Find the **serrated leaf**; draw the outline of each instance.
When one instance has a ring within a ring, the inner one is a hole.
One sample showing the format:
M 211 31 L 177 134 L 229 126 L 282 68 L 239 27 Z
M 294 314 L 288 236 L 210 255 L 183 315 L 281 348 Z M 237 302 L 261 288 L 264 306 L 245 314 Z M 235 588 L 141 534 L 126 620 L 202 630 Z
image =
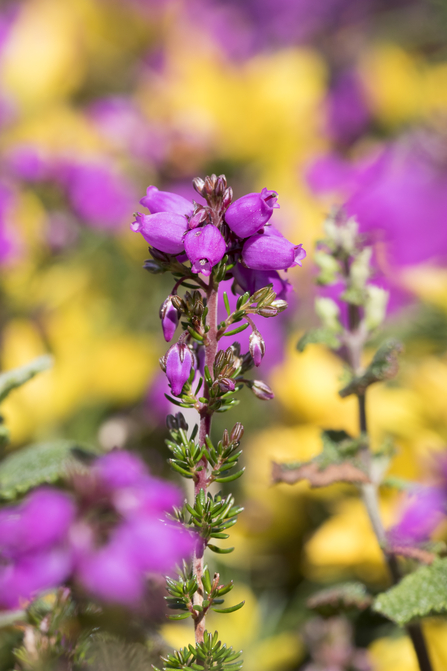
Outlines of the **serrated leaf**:
M 323 344 L 327 346 L 331 349 L 339 349 L 341 345 L 340 341 L 332 330 L 325 328 L 316 328 L 308 331 L 302 336 L 298 342 L 297 347 L 298 351 L 302 352 L 308 344 Z
M 282 463 L 272 462 L 272 479 L 274 483 L 284 482 L 290 484 L 306 479 L 313 488 L 327 486 L 336 482 L 363 483 L 370 482 L 368 475 L 364 472 L 361 462 L 357 455 L 359 451 L 364 445 L 362 436 L 355 439 L 344 431 L 336 431 L 328 430 L 322 432 L 323 449 L 321 453 L 308 462 Z
M 403 626 L 414 620 L 436 614 L 447 613 L 447 559 L 437 559 L 429 566 L 422 566 L 412 573 L 403 578 L 400 583 L 386 592 L 379 594 L 374 603 L 373 607 L 375 611 L 380 613 L 399 625 Z
M 365 372 L 361 376 L 355 377 L 343 389 L 339 391 L 339 395 L 343 398 L 353 394 L 363 395 L 368 387 L 374 383 L 395 377 L 398 370 L 398 355 L 403 349 L 402 344 L 395 339 L 389 339 L 379 348 Z
M 0 464 L 0 499 L 12 499 L 26 492 L 30 489 L 44 483 L 53 483 L 65 477 L 71 472 L 82 472 L 86 470 L 86 466 L 75 456 L 74 451 L 79 450 L 87 454 L 94 455 L 100 454 L 98 449 L 67 440 L 34 444 L 11 453 Z
M 34 377 L 35 375 L 48 369 L 53 365 L 53 357 L 49 355 L 42 355 L 21 367 L 5 372 L 0 375 L 0 403 L 9 395 L 9 393 L 13 390 L 21 386 Z
M 322 615 L 329 616 L 354 609 L 359 610 L 363 610 L 372 604 L 372 596 L 368 594 L 366 588 L 362 583 L 352 582 L 338 585 L 322 590 L 318 592 L 308 599 L 307 604 L 308 608 L 315 610 Z

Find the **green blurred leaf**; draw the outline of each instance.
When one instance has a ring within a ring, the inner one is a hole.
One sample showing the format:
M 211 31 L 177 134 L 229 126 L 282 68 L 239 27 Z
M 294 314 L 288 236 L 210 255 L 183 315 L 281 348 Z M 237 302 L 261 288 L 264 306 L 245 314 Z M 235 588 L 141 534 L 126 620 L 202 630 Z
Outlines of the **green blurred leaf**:
M 243 601 L 231 607 L 220 609 L 212 608 L 213 611 L 219 613 L 227 614 L 228 613 L 232 613 L 242 608 L 245 603 L 245 601 Z
M 402 351 L 403 347 L 401 343 L 394 339 L 389 339 L 380 347 L 374 356 L 372 361 L 362 376 L 355 377 L 341 390 L 339 391 L 339 395 L 343 398 L 353 394 L 363 395 L 368 387 L 374 383 L 395 377 L 398 370 L 398 354 Z
M 323 344 L 327 346 L 331 349 L 338 349 L 341 345 L 340 341 L 332 329 L 325 328 L 315 328 L 306 332 L 299 340 L 297 346 L 298 351 L 302 352 L 308 344 Z
M 341 612 L 352 610 L 363 610 L 372 604 L 372 597 L 368 593 L 364 585 L 358 582 L 348 582 L 342 584 L 336 585 L 320 591 L 310 597 L 307 602 L 308 608 L 315 610 L 323 616 L 331 616 Z
M 447 613 L 447 559 L 437 559 L 429 566 L 423 566 L 404 578 L 400 583 L 386 592 L 379 594 L 374 603 L 373 607 L 375 611 L 380 613 L 401 626 L 405 625 L 413 620 L 435 614 Z
M 12 499 L 27 492 L 31 488 L 44 483 L 53 483 L 74 472 L 84 472 L 86 468 L 85 464 L 74 454 L 81 453 L 92 456 L 100 454 L 99 449 L 81 445 L 73 441 L 65 440 L 34 444 L 9 454 L 0 464 L 0 499 Z
M 48 369 L 53 365 L 53 357 L 49 355 L 43 355 L 38 357 L 27 364 L 18 368 L 5 372 L 0 375 L 0 402 L 4 400 L 9 394 L 13 390 L 21 386 L 34 377 L 35 375 Z

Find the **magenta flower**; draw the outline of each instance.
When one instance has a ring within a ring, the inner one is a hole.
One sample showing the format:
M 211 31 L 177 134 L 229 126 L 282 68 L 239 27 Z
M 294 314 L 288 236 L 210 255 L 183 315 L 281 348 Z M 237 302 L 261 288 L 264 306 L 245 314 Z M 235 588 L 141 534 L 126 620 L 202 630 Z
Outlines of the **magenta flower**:
M 271 218 L 274 209 L 281 207 L 277 203 L 277 191 L 268 191 L 265 187 L 260 193 L 251 193 L 244 196 L 233 202 L 228 209 L 225 215 L 225 220 L 232 231 L 241 238 L 245 238 L 253 235 L 262 229 Z
M 301 245 L 294 245 L 290 242 L 271 226 L 263 234 L 250 237 L 244 244 L 242 252 L 242 257 L 243 261 L 247 267 L 256 270 L 278 270 L 291 268 L 297 265 L 302 266 L 301 262 L 307 254 Z
M 173 337 L 178 324 L 179 318 L 179 314 L 177 310 L 172 303 L 172 296 L 168 296 L 163 303 L 160 309 L 160 318 L 161 318 L 163 334 L 166 342 L 170 342 Z
M 331 84 L 329 93 L 326 100 L 327 130 L 332 140 L 345 144 L 349 144 L 359 138 L 366 128 L 370 120 L 371 116 L 367 105 L 366 96 L 359 78 L 353 70 L 345 70 L 336 74 Z
M 141 458 L 135 454 L 125 450 L 114 450 L 109 453 L 97 459 L 94 465 L 94 470 L 101 486 L 110 491 L 120 488 L 136 486 L 146 476 L 147 470 L 145 465 Z
M 185 198 L 179 195 L 170 192 L 160 191 L 156 186 L 149 186 L 147 189 L 147 195 L 140 200 L 140 202 L 143 206 L 148 208 L 152 214 L 164 212 L 170 212 L 183 215 L 191 215 L 193 212 L 193 204 Z
M 192 265 L 192 271 L 207 276 L 211 275 L 212 269 L 223 257 L 226 251 L 226 246 L 224 238 L 218 229 L 210 223 L 202 228 L 195 229 L 188 232 L 184 238 L 185 251 Z
M 135 214 L 135 219 L 130 226 L 134 232 L 140 232 L 145 240 L 152 246 L 158 250 L 170 254 L 178 254 L 182 252 L 184 248 L 183 237 L 187 229 L 187 220 L 184 215 L 167 212 L 155 213 L 157 214 L 145 215 L 138 213 Z
M 179 396 L 182 392 L 183 387 L 189 377 L 193 363 L 193 358 L 190 350 L 188 346 L 182 343 L 178 343 L 169 349 L 165 357 L 166 373 L 171 389 L 173 396 Z
M 256 368 L 260 365 L 265 353 L 265 343 L 263 338 L 258 331 L 253 331 L 249 339 L 249 349 L 250 353 L 253 358 Z
M 420 487 L 411 493 L 398 523 L 387 532 L 394 545 L 419 544 L 429 540 L 430 536 L 443 518 L 446 512 L 446 496 L 445 492 L 442 488 L 434 487 Z

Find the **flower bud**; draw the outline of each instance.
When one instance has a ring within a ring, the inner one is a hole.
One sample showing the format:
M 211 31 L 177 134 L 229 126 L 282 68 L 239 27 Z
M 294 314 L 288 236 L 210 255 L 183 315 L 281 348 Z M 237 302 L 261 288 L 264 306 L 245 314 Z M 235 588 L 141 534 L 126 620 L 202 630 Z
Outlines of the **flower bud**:
M 278 313 L 278 311 L 274 306 L 270 305 L 268 306 L 262 307 L 258 309 L 257 310 L 257 314 L 263 317 L 267 318 L 276 316 Z
M 302 249 L 302 245 L 294 245 L 290 242 L 271 226 L 263 234 L 250 237 L 244 244 L 242 252 L 242 257 L 244 262 L 247 267 L 255 270 L 284 270 L 297 265 L 301 266 L 301 261 L 306 255 L 306 251 Z
M 199 177 L 197 177 L 192 180 L 193 187 L 199 195 L 204 196 L 205 194 L 205 184 L 204 180 Z
M 237 422 L 233 428 L 231 432 L 230 437 L 232 443 L 240 442 L 242 438 L 244 433 L 244 429 L 243 425 L 239 422 Z
M 221 233 L 215 226 L 209 224 L 204 227 L 188 232 L 184 239 L 185 250 L 192 265 L 192 271 L 195 273 L 201 273 L 206 276 L 211 275 L 212 269 L 224 256 L 226 249 L 225 241 Z
M 221 197 L 223 196 L 227 185 L 226 177 L 224 175 L 220 175 L 217 180 L 216 184 L 215 191 L 216 196 Z
M 387 306 L 389 297 L 389 292 L 382 288 L 372 284 L 367 285 L 367 295 L 365 305 L 365 321 L 368 329 L 373 330 L 382 324 L 385 319 Z
M 255 396 L 261 400 L 270 400 L 274 398 L 274 394 L 270 387 L 265 383 L 261 381 L 256 380 L 251 383 L 250 387 Z
M 193 204 L 182 196 L 170 192 L 160 191 L 154 186 L 149 186 L 147 189 L 147 195 L 140 200 L 140 204 L 148 208 L 151 214 L 166 212 L 170 212 L 182 215 L 191 215 L 193 211 Z
M 160 309 L 160 317 L 162 324 L 163 334 L 166 342 L 170 342 L 173 337 L 178 324 L 179 317 L 178 312 L 172 301 L 173 297 L 172 296 L 168 296 L 162 305 Z
M 230 392 L 234 391 L 235 387 L 235 382 L 233 379 L 224 377 L 220 378 L 217 382 L 219 388 L 223 393 Z
M 249 341 L 249 349 L 250 353 L 253 358 L 256 368 L 260 365 L 265 353 L 265 342 L 261 335 L 258 331 L 253 331 L 250 336 Z
M 270 305 L 270 306 L 275 308 L 276 309 L 278 314 L 288 308 L 288 304 L 286 301 L 279 299 L 275 299 Z
M 200 225 L 205 222 L 209 215 L 209 212 L 207 208 L 202 208 L 195 213 L 190 219 L 188 223 L 188 230 L 192 230 L 196 228 Z
M 227 209 L 230 205 L 232 201 L 233 197 L 233 190 L 231 187 L 227 187 L 224 193 L 222 201 L 222 208 Z
M 225 220 L 232 231 L 241 238 L 245 238 L 253 235 L 263 228 L 270 219 L 273 213 L 273 209 L 281 207 L 277 203 L 277 191 L 268 191 L 265 187 L 260 193 L 250 193 L 238 199 L 230 205 L 225 215 Z
M 134 232 L 140 232 L 148 243 L 156 249 L 168 254 L 178 254 L 183 251 L 184 247 L 183 242 L 183 236 L 187 229 L 187 220 L 185 216 L 180 214 L 175 214 L 171 212 L 162 212 L 157 214 L 145 215 L 138 213 L 135 214 L 135 219 L 130 226 Z
M 165 357 L 166 373 L 171 389 L 173 395 L 177 396 L 181 395 L 184 384 L 187 382 L 190 374 L 193 362 L 193 358 L 189 347 L 183 343 L 178 343 L 169 349 Z

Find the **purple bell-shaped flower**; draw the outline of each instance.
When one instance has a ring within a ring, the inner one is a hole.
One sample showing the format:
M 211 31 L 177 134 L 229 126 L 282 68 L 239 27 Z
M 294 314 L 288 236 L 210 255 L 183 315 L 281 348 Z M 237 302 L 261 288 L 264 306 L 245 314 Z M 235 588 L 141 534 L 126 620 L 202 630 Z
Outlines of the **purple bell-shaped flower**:
M 148 208 L 151 214 L 163 212 L 171 212 L 183 215 L 191 215 L 193 211 L 193 203 L 181 196 L 170 192 L 160 191 L 156 186 L 149 186 L 147 189 L 147 195 L 140 200 L 140 204 Z
M 170 348 L 167 353 L 165 359 L 166 374 L 174 396 L 179 396 L 182 392 L 183 387 L 189 377 L 193 363 L 193 356 L 188 346 L 183 343 L 177 343 Z
M 184 250 L 183 236 L 187 228 L 187 220 L 184 215 L 167 212 L 161 212 L 156 214 L 146 215 L 139 213 L 135 213 L 135 219 L 130 226 L 134 232 L 140 232 L 145 240 L 153 247 L 162 252 L 169 254 L 178 254 Z
M 160 309 L 160 316 L 162 323 L 163 334 L 166 342 L 170 342 L 173 337 L 178 324 L 179 319 L 179 315 L 178 311 L 174 306 L 172 302 L 172 296 L 168 296 L 163 303 Z
M 225 215 L 225 219 L 230 229 L 241 238 L 245 238 L 253 235 L 259 231 L 270 220 L 274 209 L 281 207 L 277 203 L 277 191 L 268 191 L 265 187 L 260 193 L 250 193 L 238 199 L 230 205 Z
M 253 331 L 249 338 L 249 349 L 250 353 L 253 358 L 255 366 L 257 367 L 260 365 L 265 353 L 265 342 L 261 335 L 258 331 Z
M 226 243 L 220 231 L 211 224 L 189 231 L 184 238 L 184 245 L 186 253 L 192 265 L 192 271 L 195 273 L 201 273 L 206 276 L 211 275 L 212 269 L 223 257 L 226 251 Z
M 247 267 L 255 270 L 284 270 L 293 267 L 297 265 L 302 266 L 301 261 L 306 257 L 306 253 L 301 244 L 299 245 L 294 245 L 284 237 L 273 227 L 269 227 L 263 234 L 250 237 L 244 244 L 242 252 L 242 257 L 244 262 Z

